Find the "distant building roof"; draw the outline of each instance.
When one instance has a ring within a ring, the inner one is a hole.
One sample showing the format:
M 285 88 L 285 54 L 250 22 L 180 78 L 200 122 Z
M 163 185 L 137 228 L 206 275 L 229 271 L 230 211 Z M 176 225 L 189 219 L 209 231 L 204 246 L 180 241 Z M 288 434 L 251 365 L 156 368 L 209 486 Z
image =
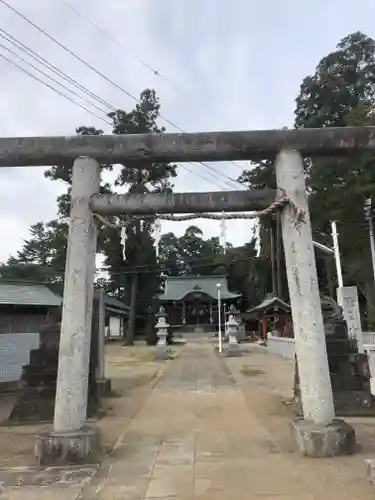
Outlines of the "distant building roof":
M 29 282 L 0 280 L 0 305 L 36 306 L 42 306 L 46 307 L 61 306 L 62 302 L 61 298 L 50 290 L 47 285 Z
M 63 299 L 52 291 L 47 284 L 10 280 L 0 280 L 0 305 L 36 306 L 53 307 L 57 307 L 62 306 Z M 130 310 L 129 306 L 117 298 L 106 294 L 104 297 L 105 310 L 120 314 L 126 314 Z
M 191 276 L 167 277 L 165 284 L 165 292 L 159 296 L 159 299 L 163 301 L 179 301 L 184 299 L 188 295 L 192 293 L 199 293 L 208 295 L 211 298 L 216 300 L 217 296 L 218 284 L 220 284 L 221 294 L 222 300 L 238 298 L 242 295 L 233 293 L 228 290 L 227 279 L 225 276 L 214 276 Z
M 130 311 L 130 307 L 119 299 L 115 297 L 106 294 L 104 297 L 104 302 L 106 311 L 109 311 L 120 314 L 126 314 Z
M 281 299 L 276 296 L 272 295 L 268 295 L 260 304 L 249 310 L 245 312 L 250 313 L 259 313 L 261 312 L 266 313 L 271 311 L 280 310 L 284 312 L 290 312 L 291 310 L 290 305 Z

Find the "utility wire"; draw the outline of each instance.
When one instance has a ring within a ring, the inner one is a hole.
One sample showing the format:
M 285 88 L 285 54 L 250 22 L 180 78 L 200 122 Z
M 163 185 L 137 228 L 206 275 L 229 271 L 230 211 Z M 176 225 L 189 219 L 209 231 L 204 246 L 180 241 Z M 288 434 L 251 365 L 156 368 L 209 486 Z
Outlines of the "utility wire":
M 111 272 L 110 270 L 96 271 L 97 277 L 104 277 L 108 274 L 111 276 L 138 274 L 141 273 L 158 273 L 173 272 L 178 268 L 178 264 L 174 267 L 167 267 L 163 264 L 159 264 L 156 268 L 154 265 L 146 266 L 139 266 L 139 268 L 135 268 L 135 266 L 131 266 L 131 269 L 126 268 L 124 271 L 118 272 Z M 230 265 L 237 263 L 241 263 L 247 261 L 257 259 L 258 257 L 246 257 L 233 260 L 228 263 L 223 262 L 215 263 L 213 262 L 205 264 L 199 264 L 199 262 L 192 262 L 191 264 L 187 264 L 187 266 L 203 268 L 209 268 Z M 185 262 L 183 262 L 181 267 L 184 267 Z
M 110 125 L 113 123 L 100 116 L 72 98 L 41 79 L 13 61 L 8 58 L 2 54 L 0 54 L 0 58 L 4 59 L 19 70 L 23 72 L 32 78 L 41 83 L 50 89 L 71 102 L 76 105 L 80 107 L 92 115 Z M 177 164 L 177 166 L 185 168 L 189 172 L 207 182 L 212 183 L 211 179 L 200 174 L 191 169 L 184 164 Z M 45 73 L 29 63 L 32 67 L 54 81 L 56 81 Z M 58 82 L 57 83 L 71 92 L 75 93 L 70 89 Z M 216 183 L 216 185 L 222 189 L 228 187 L 225 185 L 220 185 Z M 5 49 L 9 50 L 1 44 L 0 43 L 0 47 L 4 47 Z M 23 60 L 25 60 L 22 57 L 18 56 Z M 82 99 L 84 98 L 78 96 Z
M 109 33 L 102 28 L 91 19 L 81 12 L 68 2 L 65 0 L 58 0 L 64 4 L 70 9 L 78 16 L 85 20 L 89 24 L 111 41 L 146 68 L 150 70 L 153 74 L 159 77 L 174 87 L 181 92 L 185 92 L 182 88 L 174 82 L 141 58 L 128 49 L 127 47 Z
M 98 102 L 113 111 L 116 111 L 116 108 L 106 101 L 101 98 L 96 94 L 91 91 L 86 87 L 82 85 L 76 80 L 65 73 L 47 60 L 28 46 L 24 44 L 19 40 L 11 35 L 11 34 L 0 28 L 0 36 L 16 47 L 22 52 L 26 53 L 33 59 L 60 77 Z
M 111 108 L 112 110 L 116 110 L 116 108 L 102 100 L 100 97 L 93 93 L 63 72 L 44 58 L 36 53 L 30 48 L 18 41 L 17 39 L 0 28 L 0 37 L 11 43 L 20 50 L 27 53 L 31 57 L 53 72 L 67 81 L 72 83 L 76 88 L 81 89 L 88 95 L 96 98 L 96 100 Z M 88 104 L 92 106 L 107 115 L 106 111 L 100 108 L 64 85 L 60 82 L 41 70 L 18 54 L 1 43 L 0 46 L 20 59 L 37 71 L 78 97 Z M 178 165 L 181 166 L 194 175 L 195 175 L 208 182 L 212 182 L 210 179 L 194 171 L 185 165 Z M 68 99 L 73 103 L 79 105 L 78 103 L 49 85 L 47 85 L 50 89 L 55 91 L 60 95 Z M 34 78 L 32 74 L 17 65 L 12 63 L 12 61 L 5 57 L 3 58 L 22 71 Z M 111 126 L 113 123 L 93 113 L 95 116 Z M 44 82 L 40 79 L 35 77 L 36 80 L 44 84 Z M 85 110 L 92 114 L 92 112 L 85 107 L 84 108 Z M 224 186 L 216 184 L 221 188 Z M 5 33 L 5 37 L 2 33 Z
M 8 8 L 25 21 L 47 37 L 49 39 L 55 43 L 61 48 L 98 75 L 106 81 L 132 99 L 139 103 L 139 99 L 137 98 L 121 86 L 109 78 L 104 74 L 67 47 L 27 17 L 4 0 L 0 0 L 1 3 Z M 225 178 L 227 183 L 227 179 L 236 184 L 236 185 L 240 184 L 242 186 L 237 180 L 225 174 L 223 174 L 204 162 L 198 162 L 216 174 L 219 174 Z M 182 133 L 186 133 L 186 131 L 162 115 L 160 113 L 160 118 L 173 127 Z
M 26 46 L 10 35 L 5 32 L 11 39 L 10 40 L 1 34 L 4 30 L 0 30 L 0 36 L 39 62 L 59 76 L 63 77 L 67 81 L 71 82 L 78 89 L 84 89 L 85 93 L 96 98 L 97 101 L 101 102 L 114 110 L 117 109 L 107 103 L 70 77 Z M 18 69 L 39 82 L 46 86 L 71 102 L 79 106 L 94 116 L 112 126 L 112 122 L 98 115 L 76 101 L 34 75 L 6 57 L 0 55 L 5 60 Z M 77 93 L 38 68 L 22 57 L 4 45 L 0 44 L 0 46 L 14 55 L 23 61 L 28 65 L 37 71 L 75 95 L 90 105 L 95 107 L 101 111 L 107 116 L 106 112 L 92 103 L 88 101 Z M 211 179 L 196 172 L 183 164 L 184 165 L 177 165 L 184 168 L 189 172 L 207 182 L 212 183 Z M 215 184 L 222 189 L 227 188 L 226 184 Z M 21 48 L 16 44 L 20 42 Z M 216 181 L 218 179 L 213 176 Z
M 212 262 L 214 258 L 220 256 L 219 254 L 209 258 L 183 261 L 180 263 L 176 263 L 174 267 L 169 264 L 170 267 L 166 267 L 167 264 L 158 263 L 160 264 L 138 265 L 126 266 L 126 261 L 124 264 L 125 267 L 123 271 L 110 272 L 110 269 L 100 269 L 96 270 L 96 274 L 110 274 L 114 276 L 118 275 L 139 273 L 144 272 L 146 273 L 151 272 L 170 272 L 175 270 L 179 265 L 184 266 L 201 267 L 205 268 L 225 265 L 257 259 L 262 259 L 261 257 L 253 256 L 232 259 L 228 262 Z M 41 269 L 47 269 L 57 273 L 65 272 L 65 269 L 57 269 L 50 265 L 26 264 L 18 263 L 11 266 L 16 266 L 20 268 L 29 266 Z M 210 260 L 212 261 L 210 262 L 204 262 Z M 5 279 L 0 277 L 0 280 Z
M 110 40 L 125 52 L 136 60 L 146 68 L 150 70 L 154 75 L 158 76 L 181 92 L 186 92 L 181 87 L 165 76 L 143 59 L 135 54 L 131 51 L 124 45 L 118 40 L 84 14 L 77 9 L 66 0 L 58 0 L 65 5 L 70 9 L 78 16 L 85 20 L 89 24 L 103 35 Z M 240 165 L 234 161 L 230 161 L 230 163 L 238 168 L 243 172 L 244 168 Z
M 36 71 L 63 88 L 77 97 L 87 104 L 92 106 L 100 112 L 105 115 L 107 112 L 95 104 L 90 102 L 90 101 L 54 78 L 28 61 L 24 58 L 11 49 L 0 43 L 0 48 L 2 48 L 18 58 L 28 65 L 32 67 Z M 110 125 L 112 123 L 108 120 L 104 120 Z M 0 33 L 0 37 L 2 36 Z
M 60 91 L 41 79 L 13 61 L 8 58 L 2 54 L 0 54 L 0 58 L 4 59 L 12 65 L 28 75 L 32 78 L 41 83 L 61 96 L 75 104 L 83 109 L 92 115 L 105 122 L 111 124 L 104 118 L 98 115 L 94 112 L 90 110 L 80 103 L 76 101 L 69 96 Z

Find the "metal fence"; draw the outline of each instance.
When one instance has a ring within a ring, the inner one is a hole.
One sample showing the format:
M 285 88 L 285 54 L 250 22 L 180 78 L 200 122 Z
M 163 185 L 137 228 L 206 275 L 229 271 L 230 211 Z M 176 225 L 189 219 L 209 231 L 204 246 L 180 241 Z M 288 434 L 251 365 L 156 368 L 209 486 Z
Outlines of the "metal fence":
M 0 383 L 9 382 L 15 382 L 20 380 L 23 366 L 29 363 L 30 359 L 30 350 L 39 348 L 39 333 L 14 333 L 10 334 L 0 334 Z

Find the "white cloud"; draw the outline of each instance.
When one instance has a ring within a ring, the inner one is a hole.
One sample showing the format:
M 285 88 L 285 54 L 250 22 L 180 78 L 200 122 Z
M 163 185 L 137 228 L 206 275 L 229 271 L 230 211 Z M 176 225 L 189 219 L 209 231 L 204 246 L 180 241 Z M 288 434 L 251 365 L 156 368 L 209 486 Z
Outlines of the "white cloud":
M 292 124 L 294 103 L 302 78 L 313 71 L 320 58 L 333 49 L 338 40 L 350 32 L 361 30 L 371 36 L 375 36 L 373 25 L 374 7 L 370 0 L 363 0 L 360 7 L 348 0 L 318 1 L 309 3 L 292 0 L 280 3 L 273 0 L 238 0 L 234 2 L 227 0 L 132 0 L 123 3 L 116 0 L 67 0 L 133 52 L 185 90 L 180 91 L 139 63 L 78 16 L 59 0 L 38 0 L 38 6 L 28 0 L 8 0 L 13 6 L 129 92 L 136 96 L 146 87 L 154 87 L 161 99 L 163 115 L 187 131 L 275 128 Z M 12 67 L 0 58 L 1 83 L 0 104 L 1 115 L 0 136 L 71 135 L 78 125 L 85 124 L 108 129 L 105 124 Z M 55 198 L 64 186 L 44 179 L 42 168 L 0 169 L 0 228 L 3 235 L 0 251 L 0 261 L 19 250 L 30 223 L 53 218 L 56 211 Z M 129 109 L 135 104 L 132 99 L 70 56 L 54 43 L 0 4 L 1 28 L 9 32 L 101 97 L 117 107 Z M 218 189 L 223 180 L 206 182 L 180 167 L 176 190 L 201 191 Z M 240 244 L 250 236 L 247 221 L 229 223 L 229 238 L 233 244 Z M 201 225 L 207 236 L 219 235 L 219 223 L 203 221 Z M 234 178 L 240 173 L 231 164 L 223 163 L 214 167 Z M 200 164 L 188 165 L 194 171 L 210 178 L 209 172 Z M 181 233 L 187 224 L 167 224 L 164 229 Z M 12 57 L 0 48 L 0 53 Z

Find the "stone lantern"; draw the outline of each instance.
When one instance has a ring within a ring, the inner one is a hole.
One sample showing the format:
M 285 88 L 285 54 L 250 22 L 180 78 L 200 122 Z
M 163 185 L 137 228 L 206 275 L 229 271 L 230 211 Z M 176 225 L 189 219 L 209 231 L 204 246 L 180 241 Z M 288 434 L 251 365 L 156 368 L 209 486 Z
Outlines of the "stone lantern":
M 169 325 L 166 321 L 166 313 L 164 307 L 160 307 L 159 311 L 157 315 L 158 320 L 155 326 L 156 327 L 158 340 L 157 342 L 155 355 L 156 359 L 168 359 L 168 348 L 166 340 L 167 338 Z
M 229 339 L 227 355 L 232 357 L 241 355 L 240 347 L 237 338 L 239 322 L 235 318 L 233 314 L 230 314 L 226 325 Z

